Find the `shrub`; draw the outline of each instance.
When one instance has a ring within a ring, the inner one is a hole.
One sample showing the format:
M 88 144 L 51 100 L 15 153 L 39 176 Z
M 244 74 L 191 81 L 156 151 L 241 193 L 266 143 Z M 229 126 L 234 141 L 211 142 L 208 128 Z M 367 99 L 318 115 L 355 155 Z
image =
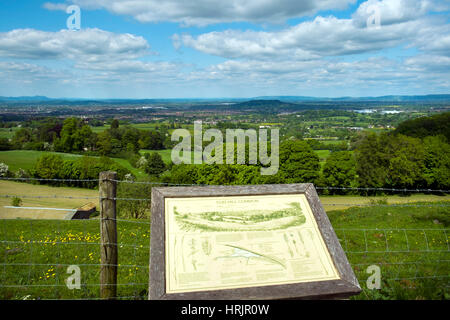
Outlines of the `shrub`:
M 9 166 L 4 163 L 0 163 L 0 177 L 8 177 L 9 173 Z
M 22 204 L 22 200 L 18 197 L 14 197 L 13 199 L 12 197 L 11 204 L 12 206 L 16 207 L 20 207 Z
M 147 218 L 150 211 L 151 201 L 151 185 L 144 184 L 118 183 L 117 195 L 119 198 L 123 198 L 144 199 L 142 200 L 135 200 L 131 201 L 123 200 L 117 200 L 117 208 L 118 216 L 126 218 L 138 219 Z
M 21 168 L 20 168 L 16 171 L 15 176 L 17 178 L 28 178 L 30 177 L 29 173 L 25 170 Z
M 145 158 L 147 162 L 144 167 L 145 172 L 150 175 L 159 175 L 166 170 L 166 166 L 162 159 L 161 155 L 157 153 L 152 153 L 150 154 L 146 154 Z

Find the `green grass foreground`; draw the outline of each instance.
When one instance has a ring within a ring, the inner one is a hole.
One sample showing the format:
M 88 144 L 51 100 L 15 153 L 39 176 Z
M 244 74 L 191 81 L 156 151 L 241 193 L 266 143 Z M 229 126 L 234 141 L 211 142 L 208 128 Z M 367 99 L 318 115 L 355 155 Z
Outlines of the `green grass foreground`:
M 327 212 L 337 235 L 360 282 L 363 292 L 352 299 L 450 299 L 449 228 L 450 218 L 448 202 L 433 202 L 434 206 L 409 207 L 361 207 Z M 0 299 L 99 299 L 100 248 L 99 241 L 99 219 L 81 221 L 0 220 L 0 285 Z M 133 221 L 118 221 L 119 259 L 117 292 L 119 297 L 131 299 L 137 298 L 146 299 L 147 294 L 150 235 L 149 220 L 135 220 Z M 381 290 L 367 290 L 366 281 L 370 275 L 366 272 L 369 265 L 378 265 L 381 269 Z M 71 275 L 66 273 L 69 265 L 78 265 L 81 270 L 81 289 L 69 290 L 64 281 Z

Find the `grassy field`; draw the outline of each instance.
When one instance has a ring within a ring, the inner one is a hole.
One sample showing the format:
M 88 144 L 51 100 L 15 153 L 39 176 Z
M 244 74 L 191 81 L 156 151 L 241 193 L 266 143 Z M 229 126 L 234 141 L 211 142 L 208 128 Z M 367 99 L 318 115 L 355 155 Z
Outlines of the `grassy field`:
M 326 211 L 347 209 L 353 206 L 368 205 L 382 201 L 391 204 L 410 204 L 418 202 L 438 202 L 445 201 L 450 203 L 450 195 L 441 196 L 435 195 L 413 194 L 409 196 L 400 196 L 396 195 L 386 196 L 376 196 L 366 197 L 350 195 L 348 196 L 321 196 L 320 199 Z M 57 197 L 66 197 L 89 198 L 98 197 L 98 190 L 91 190 L 82 188 L 55 187 L 44 185 L 37 185 L 25 183 L 9 181 L 0 181 L 0 195 L 14 195 L 43 196 L 54 195 Z M 23 198 L 22 206 L 27 207 L 73 208 L 77 208 L 87 202 L 93 202 L 98 203 L 96 199 L 70 199 L 48 198 L 43 199 Z M 11 205 L 11 198 L 0 198 L 0 207 Z
M 38 151 L 26 150 L 15 150 L 11 151 L 0 151 L 0 163 L 6 163 L 9 167 L 10 171 L 17 171 L 19 168 L 24 169 L 32 169 L 38 158 L 44 154 L 54 154 L 59 155 L 65 160 L 74 160 L 82 156 L 80 155 L 63 153 L 51 152 Z M 124 159 L 116 158 L 111 158 L 115 161 L 132 172 L 137 178 L 143 178 L 147 176 L 144 171 L 132 167 L 128 160 Z
M 99 219 L 81 221 L 7 220 L 0 220 L 0 233 L 2 241 L 9 241 L 0 244 L 0 250 L 2 254 L 0 272 L 0 299 L 23 299 L 26 295 L 30 299 L 56 299 L 99 298 L 100 253 L 99 248 Z M 149 225 L 143 224 L 121 222 L 118 226 L 118 237 L 120 244 L 118 248 L 119 257 L 118 262 L 118 294 L 125 297 L 132 296 L 140 296 L 145 297 L 147 293 L 149 250 Z M 81 276 L 82 286 L 81 290 L 69 290 L 65 284 L 65 280 L 68 276 L 67 269 L 69 265 L 78 265 L 81 270 Z M 33 265 L 25 266 L 29 261 Z M 6 288 L 1 286 L 10 286 Z
M 140 150 L 140 154 L 148 153 L 152 153 L 155 152 L 161 155 L 163 161 L 167 164 L 171 163 L 172 162 L 171 158 L 171 154 L 172 150 L 170 149 L 166 149 L 164 150 Z
M 14 133 L 20 129 L 21 128 L 15 127 L 11 128 L 0 128 L 0 138 L 4 138 L 11 139 L 16 134 Z
M 422 202 L 431 203 L 442 202 L 450 204 L 450 195 L 440 196 L 442 195 L 418 194 L 412 194 L 408 196 L 393 195 L 385 196 L 373 196 L 367 197 L 355 195 L 333 196 L 320 196 L 320 199 L 326 211 L 337 210 L 341 210 L 356 206 L 371 205 L 382 203 L 386 205 L 412 205 L 415 203 Z
M 352 208 L 345 210 L 328 212 L 331 222 L 353 268 L 363 290 L 362 294 L 352 299 L 397 299 L 401 300 L 408 299 L 416 300 L 431 299 L 450 299 L 450 261 L 449 240 L 450 211 L 448 207 L 386 207 Z M 379 266 L 381 271 L 381 288 L 377 290 L 368 290 L 366 282 L 369 276 L 367 268 L 372 265 Z
M 33 167 L 36 162 L 38 158 L 44 154 L 54 154 L 59 155 L 65 160 L 74 160 L 80 157 L 80 155 L 69 154 L 52 152 L 34 151 L 28 150 L 15 150 L 11 151 L 0 151 L 0 161 L 8 165 L 11 172 L 12 171 L 17 171 L 19 168 L 24 169 L 29 169 L 33 168 Z
M 319 160 L 322 167 L 325 164 L 326 160 L 329 156 L 331 154 L 330 150 L 314 150 L 315 153 L 319 156 Z
M 55 187 L 44 185 L 36 185 L 25 183 L 9 181 L 0 181 L 0 195 L 6 195 L 19 196 L 23 195 L 30 196 L 51 196 L 60 197 L 95 198 L 99 196 L 98 190 L 93 190 L 81 188 Z M 37 207 L 60 208 L 69 208 L 67 209 L 78 208 L 88 202 L 95 202 L 98 206 L 98 199 L 78 199 L 56 198 L 45 198 L 41 199 L 31 198 L 22 198 L 22 207 Z M 4 206 L 8 206 L 11 205 L 11 198 L 6 198 L 0 197 L 0 212 Z
M 159 123 L 153 122 L 150 122 L 146 123 L 135 123 L 127 125 L 121 125 L 121 127 L 127 127 L 127 126 L 135 128 L 141 130 L 156 130 L 156 127 L 161 127 L 161 125 L 169 125 L 169 123 L 167 122 Z M 110 129 L 110 125 L 105 125 L 103 126 L 99 126 L 95 127 L 91 126 L 91 130 L 96 133 L 99 133 L 104 131 L 108 129 Z M 192 124 L 186 124 L 182 126 L 184 127 L 182 128 L 188 129 L 193 135 L 193 131 L 194 125 Z M 175 130 L 173 129 L 169 129 L 168 132 L 170 134 Z
M 448 208 L 416 208 L 394 207 L 388 209 L 381 207 L 366 207 L 327 212 L 332 224 L 364 291 L 353 299 L 450 299 L 448 234 L 449 216 Z M 95 219 L 80 221 L 0 220 L 0 270 L 0 299 L 79 299 L 99 298 L 99 221 Z M 119 258 L 118 275 L 118 295 L 123 297 L 147 299 L 149 249 L 150 237 L 148 220 L 139 221 L 119 221 L 118 226 Z M 67 267 L 75 264 L 81 268 L 81 290 L 69 290 L 65 285 Z M 369 265 L 381 266 L 381 290 L 368 290 L 366 286 L 367 275 L 366 270 Z

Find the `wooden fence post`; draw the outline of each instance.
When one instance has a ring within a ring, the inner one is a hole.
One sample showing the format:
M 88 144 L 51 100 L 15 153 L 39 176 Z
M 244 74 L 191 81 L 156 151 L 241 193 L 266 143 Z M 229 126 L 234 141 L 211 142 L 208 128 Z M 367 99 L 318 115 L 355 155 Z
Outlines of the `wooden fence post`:
M 103 299 L 113 299 L 116 297 L 117 283 L 117 269 L 118 259 L 117 236 L 116 213 L 116 196 L 117 184 L 115 180 L 117 179 L 117 173 L 109 171 L 107 172 L 101 172 L 99 176 L 100 215 L 101 258 L 100 283 L 100 297 Z

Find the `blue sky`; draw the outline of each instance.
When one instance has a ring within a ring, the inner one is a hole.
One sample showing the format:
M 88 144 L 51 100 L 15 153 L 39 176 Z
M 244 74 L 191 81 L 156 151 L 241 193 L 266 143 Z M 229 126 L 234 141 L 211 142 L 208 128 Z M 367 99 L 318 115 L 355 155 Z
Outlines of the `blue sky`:
M 329 97 L 348 96 L 370 96 L 394 94 L 419 94 L 450 93 L 450 47 L 449 0 L 370 0 L 366 1 L 346 0 L 299 1 L 293 0 L 260 0 L 238 1 L 199 0 L 190 2 L 179 0 L 114 0 L 26 1 L 13 0 L 0 2 L 0 96 L 44 95 L 52 97 L 107 98 L 180 98 L 251 97 L 267 95 L 296 95 Z M 70 16 L 64 9 L 75 4 L 81 9 L 81 30 L 67 30 L 66 21 Z

